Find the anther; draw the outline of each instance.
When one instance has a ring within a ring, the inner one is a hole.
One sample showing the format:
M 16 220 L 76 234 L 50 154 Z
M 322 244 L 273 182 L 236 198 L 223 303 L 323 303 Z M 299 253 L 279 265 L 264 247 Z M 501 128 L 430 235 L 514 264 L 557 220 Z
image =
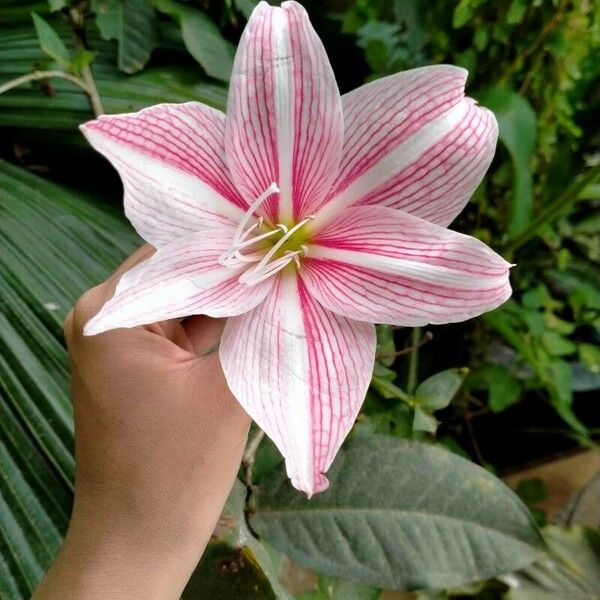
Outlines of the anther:
M 269 261 L 293 234 L 311 220 L 314 219 L 313 214 L 307 218 L 301 221 L 294 226 L 279 240 L 267 253 L 260 262 L 255 268 L 256 272 L 257 271 L 263 268 L 267 265 Z

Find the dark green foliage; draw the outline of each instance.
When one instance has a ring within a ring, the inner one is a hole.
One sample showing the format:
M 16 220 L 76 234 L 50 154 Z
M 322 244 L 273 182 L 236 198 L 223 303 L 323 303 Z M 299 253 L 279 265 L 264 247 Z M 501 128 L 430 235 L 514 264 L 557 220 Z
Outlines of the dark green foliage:
M 260 543 L 266 540 L 296 560 L 322 572 L 315 591 L 298 597 L 305 600 L 376 600 L 380 587 L 446 587 L 494 576 L 527 565 L 538 556 L 540 542 L 531 515 L 541 524 L 545 517 L 538 505 L 546 491 L 535 480 L 522 484 L 517 491 L 531 512 L 493 476 L 454 455 L 472 458 L 494 471 L 519 465 L 504 459 L 506 438 L 492 460 L 481 451 L 475 420 L 525 417 L 536 426 L 539 406 L 550 406 L 543 425 L 574 446 L 593 444 L 600 420 L 594 396 L 600 389 L 600 196 L 598 89 L 600 70 L 600 13 L 598 1 L 388 0 L 307 0 L 306 4 L 343 88 L 413 67 L 436 63 L 460 64 L 470 70 L 467 93 L 495 112 L 500 126 L 500 144 L 488 176 L 453 228 L 479 237 L 517 265 L 512 272 L 513 299 L 493 313 L 468 323 L 413 332 L 379 326 L 377 360 L 370 391 L 352 437 L 331 470 L 331 490 L 309 501 L 288 487 L 276 448 L 266 439 L 256 453 L 249 530 L 243 513 L 247 491 L 238 481 L 226 508 L 227 527 L 221 527 L 183 598 L 291 598 L 278 581 L 278 553 Z M 0 599 L 27 599 L 61 544 L 70 513 L 74 460 L 67 354 L 62 340 L 62 321 L 76 298 L 86 289 L 105 278 L 140 241 L 121 218 L 119 180 L 88 150 L 76 127 L 94 116 L 94 107 L 84 89 L 63 77 L 37 79 L 0 95 Z M 234 48 L 256 0 L 47 0 L 3 0 L 0 10 L 0 85 L 33 71 L 55 70 L 95 85 L 105 113 L 131 112 L 156 103 L 196 100 L 224 110 Z M 509 591 L 509 598 L 542 597 L 548 593 L 598 594 L 598 534 L 582 529 L 567 531 L 550 527 L 543 531 L 552 555 L 505 580 L 463 588 L 455 594 L 479 594 L 481 598 L 500 598 L 512 581 L 523 587 Z M 529 448 L 538 447 L 538 438 L 531 432 Z
M 295 560 L 326 574 L 385 587 L 404 589 L 445 588 L 520 568 L 538 557 L 543 545 L 526 509 L 514 494 L 490 473 L 447 451 L 428 445 L 381 436 L 357 436 L 345 445 L 329 473 L 330 489 L 309 500 L 292 488 L 283 469 L 263 483 L 250 504 L 250 523 L 253 529 Z

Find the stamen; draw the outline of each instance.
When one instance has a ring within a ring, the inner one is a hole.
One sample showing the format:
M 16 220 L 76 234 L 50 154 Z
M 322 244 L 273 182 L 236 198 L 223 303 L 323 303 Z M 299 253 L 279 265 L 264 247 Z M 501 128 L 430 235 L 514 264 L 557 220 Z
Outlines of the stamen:
M 272 195 L 275 193 L 279 193 L 280 190 L 276 184 L 272 183 L 256 200 L 247 210 L 237 227 L 234 237 L 234 245 L 238 245 L 241 240 L 242 233 L 257 209 Z
M 275 254 L 296 231 L 315 218 L 314 215 L 310 215 L 310 216 L 303 220 L 298 223 L 289 230 L 267 253 L 260 262 L 255 268 L 256 272 L 257 271 L 265 267 L 269 261 Z
M 260 229 L 264 222 L 264 217 L 259 217 L 257 221 L 244 231 L 244 229 L 248 224 L 254 213 L 265 200 L 273 194 L 279 192 L 278 186 L 273 182 L 256 200 L 247 210 L 244 215 L 234 233 L 232 246 L 228 250 L 221 254 L 218 260 L 223 266 L 232 266 L 232 259 L 240 249 L 252 244 L 273 234 L 272 232 L 254 238 L 245 244 L 243 243 L 255 229 Z M 286 227 L 284 233 L 288 230 Z
M 256 253 L 252 254 L 244 255 L 238 250 L 233 255 L 231 258 L 232 261 L 234 258 L 240 262 L 252 263 L 253 262 L 259 262 L 262 258 L 263 255 L 260 253 Z M 230 260 L 227 265 L 228 266 L 232 265 Z
M 300 268 L 300 261 L 299 257 L 300 251 L 286 251 L 285 254 L 288 255 L 292 255 L 292 257 L 295 263 L 297 268 Z
M 290 251 L 282 257 L 268 264 L 266 269 L 259 270 L 253 269 L 247 271 L 240 276 L 239 281 L 247 285 L 254 285 L 267 279 L 277 272 L 281 271 L 284 268 L 293 260 L 297 258 L 298 252 Z
M 260 217 L 257 221 L 257 222 L 247 229 L 240 238 L 240 242 L 244 241 L 250 234 L 253 230 L 258 228 L 258 229 L 262 226 L 264 222 L 264 218 Z
M 275 229 L 240 243 L 236 246 L 233 246 L 224 252 L 219 258 L 220 263 L 225 266 L 230 265 L 234 257 L 245 262 L 256 262 L 255 260 L 247 261 L 245 260 L 245 256 L 240 253 L 240 251 L 274 235 L 280 233 L 279 229 Z M 258 260 L 260 260 L 263 256 L 261 253 Z

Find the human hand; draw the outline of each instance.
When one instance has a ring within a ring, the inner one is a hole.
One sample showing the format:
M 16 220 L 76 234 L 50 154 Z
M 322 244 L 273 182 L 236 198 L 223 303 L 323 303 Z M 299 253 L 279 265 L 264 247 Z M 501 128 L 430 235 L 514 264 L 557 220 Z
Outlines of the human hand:
M 194 317 L 182 322 L 175 320 L 129 329 L 120 329 L 87 338 L 82 334 L 84 325 L 112 295 L 121 274 L 154 253 L 152 247 L 144 246 L 128 259 L 109 280 L 83 295 L 65 321 L 65 334 L 72 364 L 72 387 L 75 417 L 76 463 L 75 500 L 71 523 L 62 551 L 33 598 L 39 600 L 67 598 L 75 600 L 136 598 L 165 600 L 178 598 L 207 544 L 235 478 L 245 445 L 250 420 L 231 394 L 224 379 L 216 350 L 224 322 L 206 317 Z

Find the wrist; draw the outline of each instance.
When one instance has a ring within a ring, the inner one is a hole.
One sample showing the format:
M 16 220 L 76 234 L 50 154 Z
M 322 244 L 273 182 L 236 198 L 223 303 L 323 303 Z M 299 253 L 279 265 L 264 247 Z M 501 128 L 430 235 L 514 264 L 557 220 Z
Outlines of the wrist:
M 72 522 L 59 555 L 33 600 L 53 600 L 64 597 L 64 591 L 69 589 L 69 598 L 76 600 L 96 600 L 101 597 L 116 600 L 178 600 L 203 550 L 204 545 L 181 539 L 178 545 L 143 528 L 134 531 L 116 522 L 106 522 L 101 526 L 88 520 L 79 520 L 74 513 Z

